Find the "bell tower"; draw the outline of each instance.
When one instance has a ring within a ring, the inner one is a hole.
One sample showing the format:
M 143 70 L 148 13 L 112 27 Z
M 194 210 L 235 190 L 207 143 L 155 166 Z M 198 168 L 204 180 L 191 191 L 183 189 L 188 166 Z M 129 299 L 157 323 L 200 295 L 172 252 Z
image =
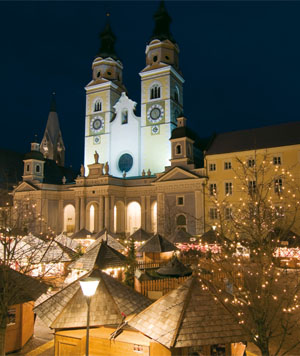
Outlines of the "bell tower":
M 176 119 L 183 114 L 183 86 L 184 80 L 179 68 L 179 48 L 170 31 L 171 18 L 167 12 L 163 1 L 161 1 L 158 9 L 154 15 L 155 24 L 152 36 L 146 47 L 146 67 L 140 72 L 141 80 L 141 140 L 143 149 L 141 167 L 146 170 L 150 169 L 152 173 L 162 172 L 167 165 L 168 167 L 171 157 L 171 145 L 169 140 L 173 130 L 176 126 Z
M 116 38 L 111 28 L 109 20 L 109 14 L 107 14 L 107 21 L 104 30 L 100 33 L 101 45 L 100 49 L 92 64 L 92 81 L 85 87 L 86 93 L 86 106 L 85 129 L 85 143 L 84 164 L 87 171 L 88 165 L 93 163 L 95 150 L 99 153 L 101 162 L 110 162 L 110 124 L 114 117 L 114 111 L 113 107 L 120 97 L 122 92 L 126 92 L 126 88 L 122 85 L 122 74 L 123 66 L 114 49 Z

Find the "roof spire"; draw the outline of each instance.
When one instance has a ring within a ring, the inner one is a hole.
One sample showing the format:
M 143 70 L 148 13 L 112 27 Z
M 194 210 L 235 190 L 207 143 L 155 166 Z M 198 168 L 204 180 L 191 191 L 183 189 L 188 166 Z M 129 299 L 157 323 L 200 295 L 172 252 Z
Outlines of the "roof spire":
M 98 56 L 104 58 L 110 57 L 114 59 L 114 60 L 118 60 L 119 59 L 116 53 L 114 48 L 116 40 L 116 37 L 113 32 L 111 28 L 109 17 L 110 17 L 110 13 L 106 13 L 107 19 L 106 24 L 104 29 L 103 32 L 101 32 L 99 36 L 101 40 L 101 46 L 98 53 Z
M 51 102 L 50 107 L 50 112 L 57 112 L 56 105 L 56 93 L 54 92 L 52 92 Z
M 174 43 L 176 43 L 170 31 L 170 25 L 172 21 L 172 20 L 167 11 L 165 7 L 164 1 L 162 0 L 160 3 L 158 10 L 156 11 L 153 17 L 155 21 L 155 25 L 152 36 L 149 42 L 150 42 L 155 39 L 157 39 L 162 41 L 167 39 Z

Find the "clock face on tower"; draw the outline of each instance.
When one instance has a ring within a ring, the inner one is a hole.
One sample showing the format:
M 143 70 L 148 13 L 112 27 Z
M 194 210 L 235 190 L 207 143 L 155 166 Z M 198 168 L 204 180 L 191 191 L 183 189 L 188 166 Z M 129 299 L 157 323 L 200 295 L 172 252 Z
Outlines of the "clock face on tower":
M 147 112 L 147 119 L 152 123 L 157 123 L 161 121 L 164 115 L 164 110 L 162 106 L 158 104 L 155 104 L 150 107 Z
M 94 133 L 98 133 L 103 129 L 104 125 L 104 121 L 102 117 L 100 116 L 96 116 L 94 117 L 93 117 L 90 123 L 90 130 Z

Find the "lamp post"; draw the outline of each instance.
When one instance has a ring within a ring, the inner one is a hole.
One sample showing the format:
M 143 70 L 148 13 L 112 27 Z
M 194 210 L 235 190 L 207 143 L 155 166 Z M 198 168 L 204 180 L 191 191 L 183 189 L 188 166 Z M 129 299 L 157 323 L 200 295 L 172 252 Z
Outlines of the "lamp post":
M 86 337 L 86 356 L 90 355 L 89 354 L 89 337 L 90 317 L 90 306 L 91 298 L 95 293 L 97 288 L 100 281 L 99 279 L 92 277 L 87 277 L 79 281 L 83 293 L 86 298 L 87 306 L 87 316 Z

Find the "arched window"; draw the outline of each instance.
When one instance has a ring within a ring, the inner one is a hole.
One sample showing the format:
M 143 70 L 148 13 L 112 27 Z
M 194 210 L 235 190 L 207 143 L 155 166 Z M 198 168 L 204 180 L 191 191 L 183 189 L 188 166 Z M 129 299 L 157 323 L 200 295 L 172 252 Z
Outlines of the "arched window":
M 69 204 L 64 207 L 64 225 L 63 230 L 67 233 L 73 233 L 75 229 L 75 209 L 73 205 L 71 204 Z
M 176 147 L 176 154 L 181 154 L 182 152 L 181 146 L 179 143 Z
M 92 232 L 96 231 L 95 230 L 95 209 L 94 205 L 92 205 L 90 206 L 89 223 L 89 230 Z
M 151 87 L 150 92 L 150 99 L 156 99 L 161 97 L 161 87 L 157 84 L 155 84 Z
M 151 229 L 153 233 L 157 233 L 157 203 L 156 201 L 152 203 L 151 208 L 151 225 L 152 229 Z
M 181 229 L 186 231 L 187 227 L 186 221 L 186 217 L 182 214 L 176 217 L 176 223 L 177 229 Z
M 102 104 L 100 100 L 99 99 L 95 101 L 94 106 L 94 112 L 97 112 L 102 110 Z
M 122 113 L 122 122 L 121 120 L 122 124 L 127 124 L 128 122 L 128 112 L 127 110 L 123 110 Z
M 141 207 L 139 203 L 135 201 L 128 203 L 127 212 L 127 226 L 126 230 L 130 233 L 130 235 L 140 228 L 141 226 Z

